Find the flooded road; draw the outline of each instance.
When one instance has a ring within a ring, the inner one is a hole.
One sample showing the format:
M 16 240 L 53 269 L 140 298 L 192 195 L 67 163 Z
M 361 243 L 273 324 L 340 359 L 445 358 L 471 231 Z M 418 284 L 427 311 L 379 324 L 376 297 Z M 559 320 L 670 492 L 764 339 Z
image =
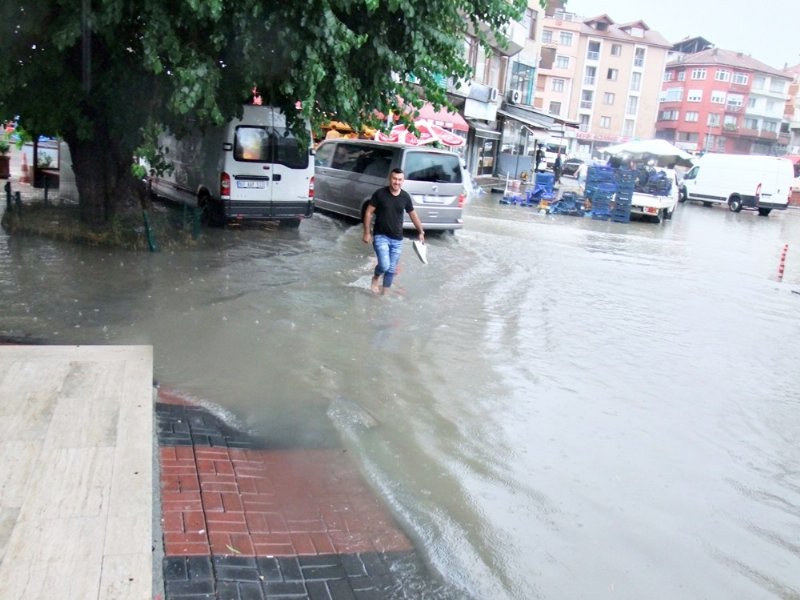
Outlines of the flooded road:
M 233 419 L 283 445 L 313 447 L 345 444 L 435 568 L 469 599 L 651 598 L 800 598 L 800 294 L 800 211 L 776 212 L 767 218 L 697 205 L 680 205 L 672 222 L 619 224 L 539 214 L 527 208 L 499 205 L 496 197 L 483 195 L 467 207 L 464 231 L 429 239 L 429 265 L 421 265 L 407 243 L 394 295 L 380 299 L 367 291 L 374 256 L 354 224 L 318 214 L 295 231 L 267 228 L 206 231 L 203 247 L 190 251 L 140 254 L 81 248 L 34 239 L 0 237 L 0 335 L 64 343 L 153 344 L 157 381 L 224 408 Z M 776 281 L 783 244 L 789 245 L 784 282 Z

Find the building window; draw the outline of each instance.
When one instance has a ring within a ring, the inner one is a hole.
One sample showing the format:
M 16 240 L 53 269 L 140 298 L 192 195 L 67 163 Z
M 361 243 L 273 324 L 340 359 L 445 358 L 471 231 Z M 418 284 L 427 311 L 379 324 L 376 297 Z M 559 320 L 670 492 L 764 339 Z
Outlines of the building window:
M 542 39 L 542 43 L 549 44 L 553 43 L 553 31 L 549 29 L 545 29 L 543 30 Z
M 553 78 L 552 83 L 551 90 L 554 92 L 563 92 L 565 88 L 565 80 L 561 78 Z
M 757 130 L 758 128 L 758 119 L 754 118 L 745 118 L 743 124 L 743 128 L 748 129 Z
M 560 69 L 569 69 L 570 61 L 569 56 L 557 55 L 555 63 L 556 67 Z
M 733 78 L 733 83 L 740 85 L 747 85 L 749 80 L 749 76 L 747 74 L 739 72 L 735 72 Z
M 548 114 L 552 115 L 561 116 L 561 102 L 551 101 L 549 104 Z
M 733 115 L 725 115 L 723 123 L 723 129 L 730 131 L 735 131 L 737 128 L 737 117 Z
M 767 100 L 766 105 L 766 113 L 771 114 L 775 112 L 776 105 L 775 101 L 771 100 Z
M 663 121 L 675 121 L 679 119 L 679 110 L 665 110 L 660 112 L 659 115 L 658 120 Z
M 715 80 L 725 82 L 730 81 L 731 75 L 731 71 L 721 69 L 717 69 L 715 73 Z
M 678 102 L 682 101 L 683 93 L 683 87 L 672 87 L 662 92 L 664 102 Z
M 532 104 L 535 95 L 536 75 L 536 71 L 535 67 L 516 62 L 512 65 L 512 73 L 510 83 L 510 89 L 521 91 L 521 104 Z
M 764 120 L 762 124 L 762 130 L 764 131 L 773 132 L 777 132 L 777 123 L 773 121 L 770 121 Z
M 607 80 L 617 81 L 618 77 L 618 73 L 619 73 L 618 69 L 609 68 L 607 71 Z
M 623 127 L 623 135 L 627 137 L 632 137 L 634 133 L 635 125 L 635 121 L 632 119 L 625 119 Z
M 726 92 L 717 90 L 712 90 L 710 100 L 711 103 L 720 104 L 725 104 L 726 98 Z
M 766 85 L 766 79 L 764 76 L 756 75 L 754 77 L 752 87 L 757 90 L 761 90 L 765 89 Z
M 677 78 L 678 81 L 685 81 L 686 74 L 684 69 L 680 71 L 678 71 Z
M 675 71 L 670 70 L 669 71 L 665 71 L 663 81 L 668 82 L 673 80 L 674 72 Z
M 685 121 L 688 122 L 697 122 L 699 119 L 699 113 L 695 111 L 687 111 L 685 114 Z
M 610 92 L 605 92 L 604 95 L 603 100 L 603 104 L 608 105 L 613 105 L 614 103 L 615 98 L 615 94 Z
M 702 102 L 703 91 L 699 89 L 690 89 L 687 94 L 687 102 Z
M 721 115 L 718 113 L 709 113 L 707 119 L 707 125 L 713 127 L 719 127 L 721 120 Z
M 744 96 L 740 94 L 728 94 L 727 99 L 727 104 L 728 108 L 736 110 L 740 109 L 743 105 L 744 101 Z
M 560 44 L 564 46 L 572 46 L 573 34 L 570 32 L 560 31 Z
M 592 109 L 594 91 L 589 90 L 583 90 L 581 94 L 580 109 Z
M 783 94 L 785 91 L 785 81 L 776 78 L 772 78 L 770 85 L 770 91 L 775 93 L 779 93 Z
M 596 81 L 596 76 L 597 68 L 592 66 L 585 67 L 584 85 L 589 85 L 594 86 Z
M 529 39 L 534 40 L 536 39 L 537 17 L 537 12 L 531 9 L 527 9 L 522 23 L 528 29 L 528 33 Z
M 622 45 L 620 44 L 616 44 L 616 43 L 611 45 L 611 55 L 614 56 L 620 56 L 622 51 Z
M 635 116 L 638 110 L 638 100 L 639 100 L 637 96 L 628 96 L 626 108 L 626 115 L 630 115 Z
M 631 76 L 630 91 L 638 91 L 641 89 L 642 73 L 638 72 L 632 72 Z
M 600 41 L 589 41 L 588 44 L 587 56 L 587 60 L 591 60 L 595 61 L 599 60 L 600 56 Z
M 610 129 L 611 125 L 611 117 L 607 116 L 601 116 L 599 126 L 603 129 Z
M 691 80 L 705 80 L 706 78 L 707 70 L 704 68 L 694 68 L 691 72 Z
M 582 114 L 579 117 L 579 130 L 583 132 L 588 132 L 590 125 L 590 115 Z
M 634 54 L 634 67 L 643 67 L 645 59 L 645 49 L 636 47 Z

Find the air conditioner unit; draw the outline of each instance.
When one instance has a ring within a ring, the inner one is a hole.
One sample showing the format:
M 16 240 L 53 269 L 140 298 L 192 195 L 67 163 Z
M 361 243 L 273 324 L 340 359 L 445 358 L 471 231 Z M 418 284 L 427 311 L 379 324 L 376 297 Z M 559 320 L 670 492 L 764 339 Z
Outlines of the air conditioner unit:
M 489 93 L 489 102 L 495 102 L 498 98 L 498 89 L 496 88 L 490 88 Z
M 520 103 L 521 99 L 521 92 L 518 90 L 509 90 L 507 93 L 507 102 L 512 104 L 516 104 Z

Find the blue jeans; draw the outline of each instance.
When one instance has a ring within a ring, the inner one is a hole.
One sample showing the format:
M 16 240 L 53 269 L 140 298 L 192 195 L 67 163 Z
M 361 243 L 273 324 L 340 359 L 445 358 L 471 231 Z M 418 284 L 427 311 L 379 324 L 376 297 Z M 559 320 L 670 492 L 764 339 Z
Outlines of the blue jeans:
M 378 261 L 377 265 L 374 272 L 375 277 L 383 276 L 383 287 L 390 288 L 395 275 L 400 256 L 402 251 L 403 239 L 399 240 L 380 234 L 373 237 L 373 245 Z

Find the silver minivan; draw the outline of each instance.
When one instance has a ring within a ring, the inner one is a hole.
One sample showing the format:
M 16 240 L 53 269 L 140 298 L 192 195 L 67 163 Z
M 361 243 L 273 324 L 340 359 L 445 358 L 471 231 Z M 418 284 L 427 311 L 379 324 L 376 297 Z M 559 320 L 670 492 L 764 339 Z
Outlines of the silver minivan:
M 393 168 L 402 168 L 405 175 L 403 189 L 411 195 L 416 211 L 426 231 L 453 231 L 463 227 L 462 213 L 465 200 L 465 184 L 463 180 L 460 157 L 453 152 L 426 147 L 392 144 L 374 141 L 333 139 L 322 142 L 315 152 L 315 208 L 361 220 L 367 203 L 376 189 L 388 185 L 388 176 Z M 415 229 L 406 214 L 403 229 Z

